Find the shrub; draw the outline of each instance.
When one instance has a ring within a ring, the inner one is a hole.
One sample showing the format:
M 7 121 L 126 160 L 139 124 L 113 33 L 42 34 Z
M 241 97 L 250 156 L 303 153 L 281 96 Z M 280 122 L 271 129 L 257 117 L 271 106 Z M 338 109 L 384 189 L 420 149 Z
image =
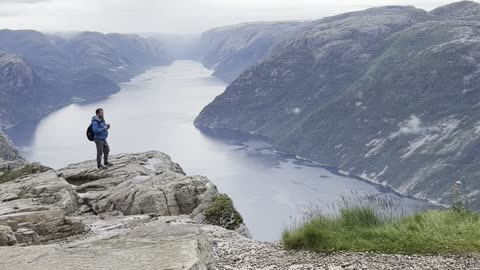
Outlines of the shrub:
M 215 198 L 210 206 L 206 209 L 205 213 L 206 221 L 210 224 L 221 226 L 227 229 L 232 230 L 237 229 L 243 222 L 242 217 L 234 207 L 232 200 L 226 195 L 220 195 Z

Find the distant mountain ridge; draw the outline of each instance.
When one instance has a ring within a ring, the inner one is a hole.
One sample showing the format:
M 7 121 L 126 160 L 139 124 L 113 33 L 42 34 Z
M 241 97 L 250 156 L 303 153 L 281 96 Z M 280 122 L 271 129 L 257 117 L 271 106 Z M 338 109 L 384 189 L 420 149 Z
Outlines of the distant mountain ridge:
M 208 68 L 215 70 L 214 75 L 227 82 L 231 82 L 247 69 L 260 61 L 268 52 L 270 48 L 280 40 L 286 34 L 301 26 L 303 22 L 256 22 L 215 28 L 207 31 L 202 34 L 195 50 L 197 51 L 197 58 Z
M 431 11 L 430 14 L 447 17 L 445 16 L 454 17 L 461 17 L 476 16 L 480 15 L 480 6 L 477 2 L 471 1 L 460 1 L 462 2 L 457 2 L 437 8 Z
M 162 44 L 158 40 L 142 38 L 138 35 L 116 34 L 105 34 L 94 32 L 81 32 L 67 37 L 56 35 L 49 35 L 33 30 L 5 30 L 0 30 L 0 84 L 2 88 L 0 94 L 0 127 L 7 127 L 28 119 L 37 118 L 46 113 L 70 103 L 72 98 L 79 98 L 89 100 L 104 97 L 119 91 L 118 83 L 126 81 L 151 67 L 170 63 L 172 59 L 165 51 Z
M 195 121 L 196 127 L 206 130 L 231 130 L 268 137 L 279 150 L 338 167 L 342 170 L 394 188 L 402 192 L 445 203 L 452 202 L 451 188 L 456 181 L 466 177 L 470 206 L 480 210 L 480 182 L 476 180 L 480 174 L 480 155 L 477 150 L 480 143 L 480 114 L 477 109 L 480 104 L 480 24 L 476 18 L 480 13 L 480 4 L 465 1 L 441 7 L 430 12 L 412 7 L 390 6 L 343 14 L 306 23 L 294 31 L 286 33 L 259 62 L 248 69 L 229 85 L 225 92 L 204 108 Z

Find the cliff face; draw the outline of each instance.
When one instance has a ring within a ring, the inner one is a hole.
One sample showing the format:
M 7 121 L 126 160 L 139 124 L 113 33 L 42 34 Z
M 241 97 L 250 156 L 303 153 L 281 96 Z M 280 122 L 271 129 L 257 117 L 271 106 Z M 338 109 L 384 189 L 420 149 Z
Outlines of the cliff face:
M 0 258 L 2 269 L 51 268 L 67 269 L 82 265 L 89 269 L 177 269 L 215 269 L 212 243 L 207 236 L 206 227 L 227 233 L 224 228 L 229 228 L 229 232 L 240 237 L 234 230 L 248 234 L 239 214 L 231 204 L 228 210 L 223 203 L 219 208 L 217 198 L 228 198 L 220 194 L 214 184 L 203 176 L 187 176 L 179 165 L 171 160 L 168 155 L 155 151 L 141 153 L 115 155 L 111 157 L 112 166 L 105 170 L 97 170 L 95 161 L 86 161 L 55 171 L 37 164 L 17 163 L 13 169 L 0 166 Z M 239 218 L 235 223 L 231 223 L 234 216 Z M 24 259 L 30 256 L 43 259 Z M 219 220 L 211 219 L 218 216 Z
M 448 16 L 438 10 L 430 13 L 410 7 L 385 7 L 344 14 L 312 22 L 291 34 L 273 48 L 261 62 L 245 72 L 229 86 L 227 90 L 204 109 L 195 121 L 196 126 L 203 129 L 231 129 L 266 136 L 281 150 L 338 167 L 343 170 L 393 187 L 403 192 L 444 202 L 451 200 L 449 190 L 455 181 L 465 176 L 471 204 L 480 209 L 480 184 L 476 179 L 480 162 L 480 155 L 475 154 L 480 142 L 478 134 L 480 116 L 476 107 L 480 104 L 478 67 L 480 43 L 480 25 L 470 17 L 452 17 L 451 14 L 463 14 L 464 10 L 455 12 L 455 5 L 446 8 Z
M 144 39 L 137 35 L 117 34 L 105 34 L 94 32 L 83 32 L 69 39 L 63 40 L 56 40 L 56 46 L 65 54 L 71 58 L 72 68 L 78 72 L 87 70 L 93 72 L 103 75 L 116 82 L 128 81 L 132 77 L 145 71 L 146 68 L 157 65 L 162 65 L 170 63 L 173 60 L 168 56 L 163 48 L 161 43 L 153 39 Z
M 85 225 L 99 220 L 99 216 L 109 217 L 116 216 L 137 216 L 148 215 L 152 218 L 160 216 L 166 216 L 189 219 L 191 223 L 201 224 L 206 223 L 225 227 L 232 230 L 245 228 L 238 213 L 231 204 L 231 209 L 221 208 L 210 208 L 221 195 L 213 183 L 204 176 L 187 176 L 179 165 L 171 161 L 170 157 L 160 152 L 151 151 L 143 153 L 114 155 L 110 158 L 113 165 L 106 170 L 97 170 L 95 161 L 86 161 L 55 171 L 37 164 L 18 163 L 14 168 L 0 167 L 0 226 L 8 226 L 15 235 L 14 240 L 10 245 L 18 243 L 37 244 L 65 238 L 69 236 L 88 231 L 90 226 Z M 236 223 L 231 223 L 232 214 L 239 217 Z M 220 216 L 222 220 L 218 222 L 212 216 Z M 128 223 L 130 219 L 119 220 Z
M 0 52 L 0 124 L 0 128 L 2 127 L 2 123 L 9 123 L 15 120 L 14 119 L 12 111 L 18 111 L 21 109 L 16 107 L 16 101 L 21 99 L 21 97 L 33 96 L 33 90 L 34 78 L 32 68 L 20 57 L 13 55 Z
M 236 78 L 244 71 L 260 61 L 274 44 L 280 40 L 287 33 L 301 26 L 301 22 L 260 22 L 258 23 L 249 23 L 238 25 L 216 28 L 203 33 L 198 43 L 196 50 L 200 61 L 207 67 L 215 70 L 214 75 L 225 81 L 230 82 Z
M 12 142 L 9 139 L 3 132 L 0 132 L 0 163 L 4 161 L 12 161 L 16 160 L 21 159 L 19 154 Z

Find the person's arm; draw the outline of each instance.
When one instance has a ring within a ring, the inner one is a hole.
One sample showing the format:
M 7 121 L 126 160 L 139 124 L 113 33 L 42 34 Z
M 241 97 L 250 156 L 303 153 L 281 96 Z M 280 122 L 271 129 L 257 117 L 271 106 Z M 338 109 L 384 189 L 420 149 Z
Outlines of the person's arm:
M 106 129 L 106 127 L 100 127 L 99 122 L 95 120 L 93 120 L 92 123 L 92 128 L 94 132 L 95 133 L 99 133 Z

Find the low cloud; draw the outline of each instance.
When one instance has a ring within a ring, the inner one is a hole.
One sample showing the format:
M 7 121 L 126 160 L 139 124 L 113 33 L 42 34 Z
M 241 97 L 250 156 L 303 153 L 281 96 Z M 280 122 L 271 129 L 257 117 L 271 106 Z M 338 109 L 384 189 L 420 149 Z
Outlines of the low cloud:
M 416 116 L 411 114 L 410 118 L 403 122 L 399 125 L 399 130 L 390 136 L 390 138 L 394 138 L 403 135 L 425 134 L 429 132 L 434 132 L 439 131 L 439 127 L 427 127 L 423 126 L 421 120 Z
M 0 0 L 0 4 L 32 4 L 44 2 L 48 2 L 51 0 Z
M 198 33 L 214 27 L 250 21 L 305 20 L 315 20 L 324 17 L 375 6 L 390 5 L 413 5 L 428 10 L 448 3 L 453 0 L 350 0 L 333 2 L 328 0 L 210 0 L 64 0 L 0 0 L 0 24 L 2 28 L 23 29 L 31 29 L 51 31 L 89 30 L 107 32 L 153 32 L 182 34 L 187 33 Z

